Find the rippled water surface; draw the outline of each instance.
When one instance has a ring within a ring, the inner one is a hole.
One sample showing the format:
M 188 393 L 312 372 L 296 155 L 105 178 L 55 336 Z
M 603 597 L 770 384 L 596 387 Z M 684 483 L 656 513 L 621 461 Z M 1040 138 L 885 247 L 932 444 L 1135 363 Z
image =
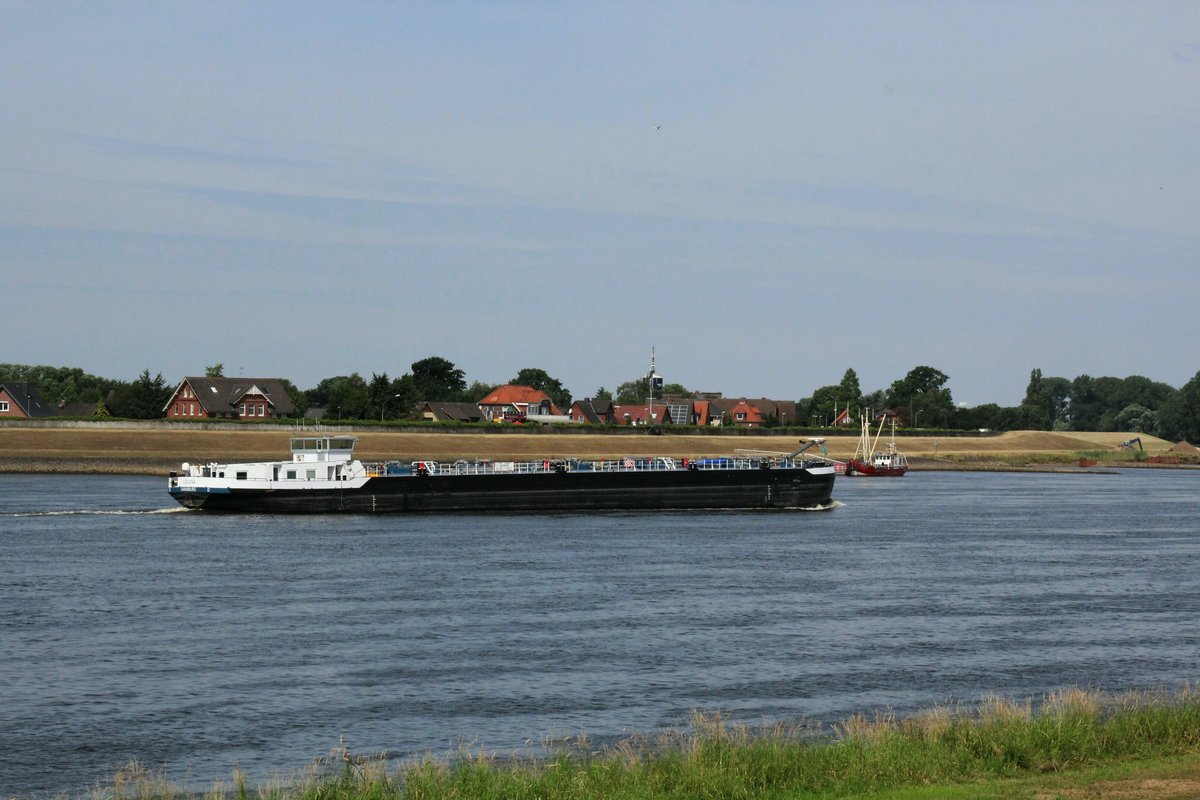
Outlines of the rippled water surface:
M 500 751 L 526 748 L 547 737 L 585 733 L 599 739 L 683 724 L 692 709 L 721 710 L 749 722 L 803 718 L 826 720 L 889 706 L 901 711 L 994 693 L 1026 697 L 1073 685 L 1110 690 L 1179 686 L 1199 678 L 1200 629 L 1200 472 L 1130 471 L 1114 475 L 913 473 L 902 479 L 840 479 L 834 493 L 843 506 L 829 512 L 302 518 L 210 515 L 172 510 L 163 478 L 0 475 L 0 795 L 80 791 L 136 757 L 182 784 L 202 788 L 242 767 L 256 780 L 298 768 L 344 739 L 351 751 L 446 755 L 463 743 Z

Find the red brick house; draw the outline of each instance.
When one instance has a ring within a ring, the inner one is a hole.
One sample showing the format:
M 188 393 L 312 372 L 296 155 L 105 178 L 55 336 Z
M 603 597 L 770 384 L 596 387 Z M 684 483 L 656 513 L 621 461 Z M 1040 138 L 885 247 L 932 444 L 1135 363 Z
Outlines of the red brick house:
M 222 418 L 227 419 L 265 419 L 295 416 L 295 408 L 282 381 L 276 378 L 230 378 L 189 377 L 183 379 L 163 409 L 164 416 L 170 419 Z
M 567 414 L 573 422 L 585 424 L 604 424 L 612 421 L 613 407 L 611 403 L 606 405 L 598 404 L 590 398 L 574 401 Z
M 737 400 L 730 398 L 721 398 L 710 401 L 710 417 L 720 420 L 720 424 L 729 425 L 739 425 L 745 427 L 761 427 L 767 425 L 794 425 L 799 423 L 795 401 L 780 401 L 767 398 L 741 398 Z M 743 415 L 740 419 L 737 414 Z
M 27 382 L 9 382 L 0 384 L 0 418 L 37 418 L 54 416 L 56 411 L 44 402 L 33 385 Z
M 496 389 L 481 400 L 478 405 L 484 421 L 503 421 L 507 415 L 511 418 L 527 414 L 562 415 L 546 393 L 528 386 L 504 385 Z
M 742 427 L 762 427 L 765 421 L 763 412 L 758 406 L 750 403 L 743 398 L 731 407 L 726 416 L 725 424 L 734 425 Z

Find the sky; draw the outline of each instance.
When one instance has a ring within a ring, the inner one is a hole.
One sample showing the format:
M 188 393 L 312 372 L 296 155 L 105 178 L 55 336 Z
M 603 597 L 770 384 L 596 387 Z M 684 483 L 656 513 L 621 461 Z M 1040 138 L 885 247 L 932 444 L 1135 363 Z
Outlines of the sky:
M 505 383 L 527 366 L 545 370 L 580 398 L 646 374 L 652 349 L 665 381 L 732 396 L 802 399 L 854 369 L 865 392 L 886 387 L 920 365 L 942 370 L 957 404 L 1019 404 L 1034 368 L 1054 377 L 1141 375 L 1179 387 L 1200 370 L 1200 3 L 1190 2 L 319 2 L 0 2 L 0 362 L 68 366 L 127 381 L 147 369 L 172 383 L 222 362 L 227 376 L 286 377 L 304 389 L 337 374 L 399 376 L 430 355 L 452 360 L 470 382 Z

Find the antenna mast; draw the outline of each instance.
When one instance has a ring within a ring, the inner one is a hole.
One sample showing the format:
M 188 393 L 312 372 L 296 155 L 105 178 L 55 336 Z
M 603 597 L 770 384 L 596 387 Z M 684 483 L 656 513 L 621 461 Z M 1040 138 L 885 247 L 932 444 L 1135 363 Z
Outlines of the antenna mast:
M 646 420 L 648 425 L 653 425 L 653 394 L 655 375 L 655 349 L 652 345 L 650 368 L 648 376 L 648 401 L 647 416 Z

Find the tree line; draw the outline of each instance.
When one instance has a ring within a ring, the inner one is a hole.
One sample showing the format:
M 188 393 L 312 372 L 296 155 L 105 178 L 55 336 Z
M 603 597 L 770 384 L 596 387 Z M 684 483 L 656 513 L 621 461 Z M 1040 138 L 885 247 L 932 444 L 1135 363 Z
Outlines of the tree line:
M 833 424 L 839 412 L 847 409 L 853 417 L 891 411 L 907 426 L 921 429 L 1107 431 L 1143 433 L 1173 440 L 1200 441 L 1200 372 L 1180 388 L 1137 375 L 1122 378 L 1081 375 L 1071 379 L 1043 375 L 1040 369 L 1032 369 L 1023 401 L 1018 406 L 982 405 L 971 407 L 954 405 L 947 374 L 931 366 L 917 366 L 886 388 L 863 392 L 855 369 L 847 369 L 840 383 L 819 388 L 797 402 L 796 424 L 822 428 Z M 325 419 L 358 420 L 413 419 L 419 417 L 421 402 L 479 402 L 499 385 L 476 381 L 468 384 L 464 372 L 447 359 L 434 356 L 411 363 L 409 371 L 394 379 L 384 372 L 364 378 L 357 373 L 326 378 L 310 389 L 301 390 L 288 380 L 282 380 L 299 415 L 319 407 Z M 146 369 L 133 381 L 126 382 L 90 375 L 79 368 L 0 364 L 0 382 L 31 382 L 45 401 L 52 404 L 90 404 L 94 414 L 136 419 L 159 418 L 175 387 Z M 505 383 L 530 386 L 546 393 L 561 411 L 572 404 L 571 391 L 542 368 L 524 368 Z M 649 393 L 648 376 L 637 376 L 610 391 L 601 386 L 589 396 L 596 405 L 645 402 Z M 655 397 L 689 398 L 698 394 L 675 382 L 654 390 Z M 206 367 L 207 377 L 223 377 L 222 363 Z
M 855 370 L 848 369 L 839 384 L 818 388 L 812 396 L 801 401 L 797 412 L 817 424 L 831 424 L 839 409 L 849 408 L 852 413 L 891 411 L 912 427 L 942 429 L 1101 431 L 1143 433 L 1173 440 L 1200 441 L 1200 371 L 1180 389 L 1136 375 L 1123 378 L 1081 375 L 1071 379 L 1044 376 L 1040 369 L 1032 369 L 1023 401 L 1015 407 L 990 403 L 972 407 L 954 405 L 947 374 L 930 366 L 918 366 L 886 388 L 863 394 Z

